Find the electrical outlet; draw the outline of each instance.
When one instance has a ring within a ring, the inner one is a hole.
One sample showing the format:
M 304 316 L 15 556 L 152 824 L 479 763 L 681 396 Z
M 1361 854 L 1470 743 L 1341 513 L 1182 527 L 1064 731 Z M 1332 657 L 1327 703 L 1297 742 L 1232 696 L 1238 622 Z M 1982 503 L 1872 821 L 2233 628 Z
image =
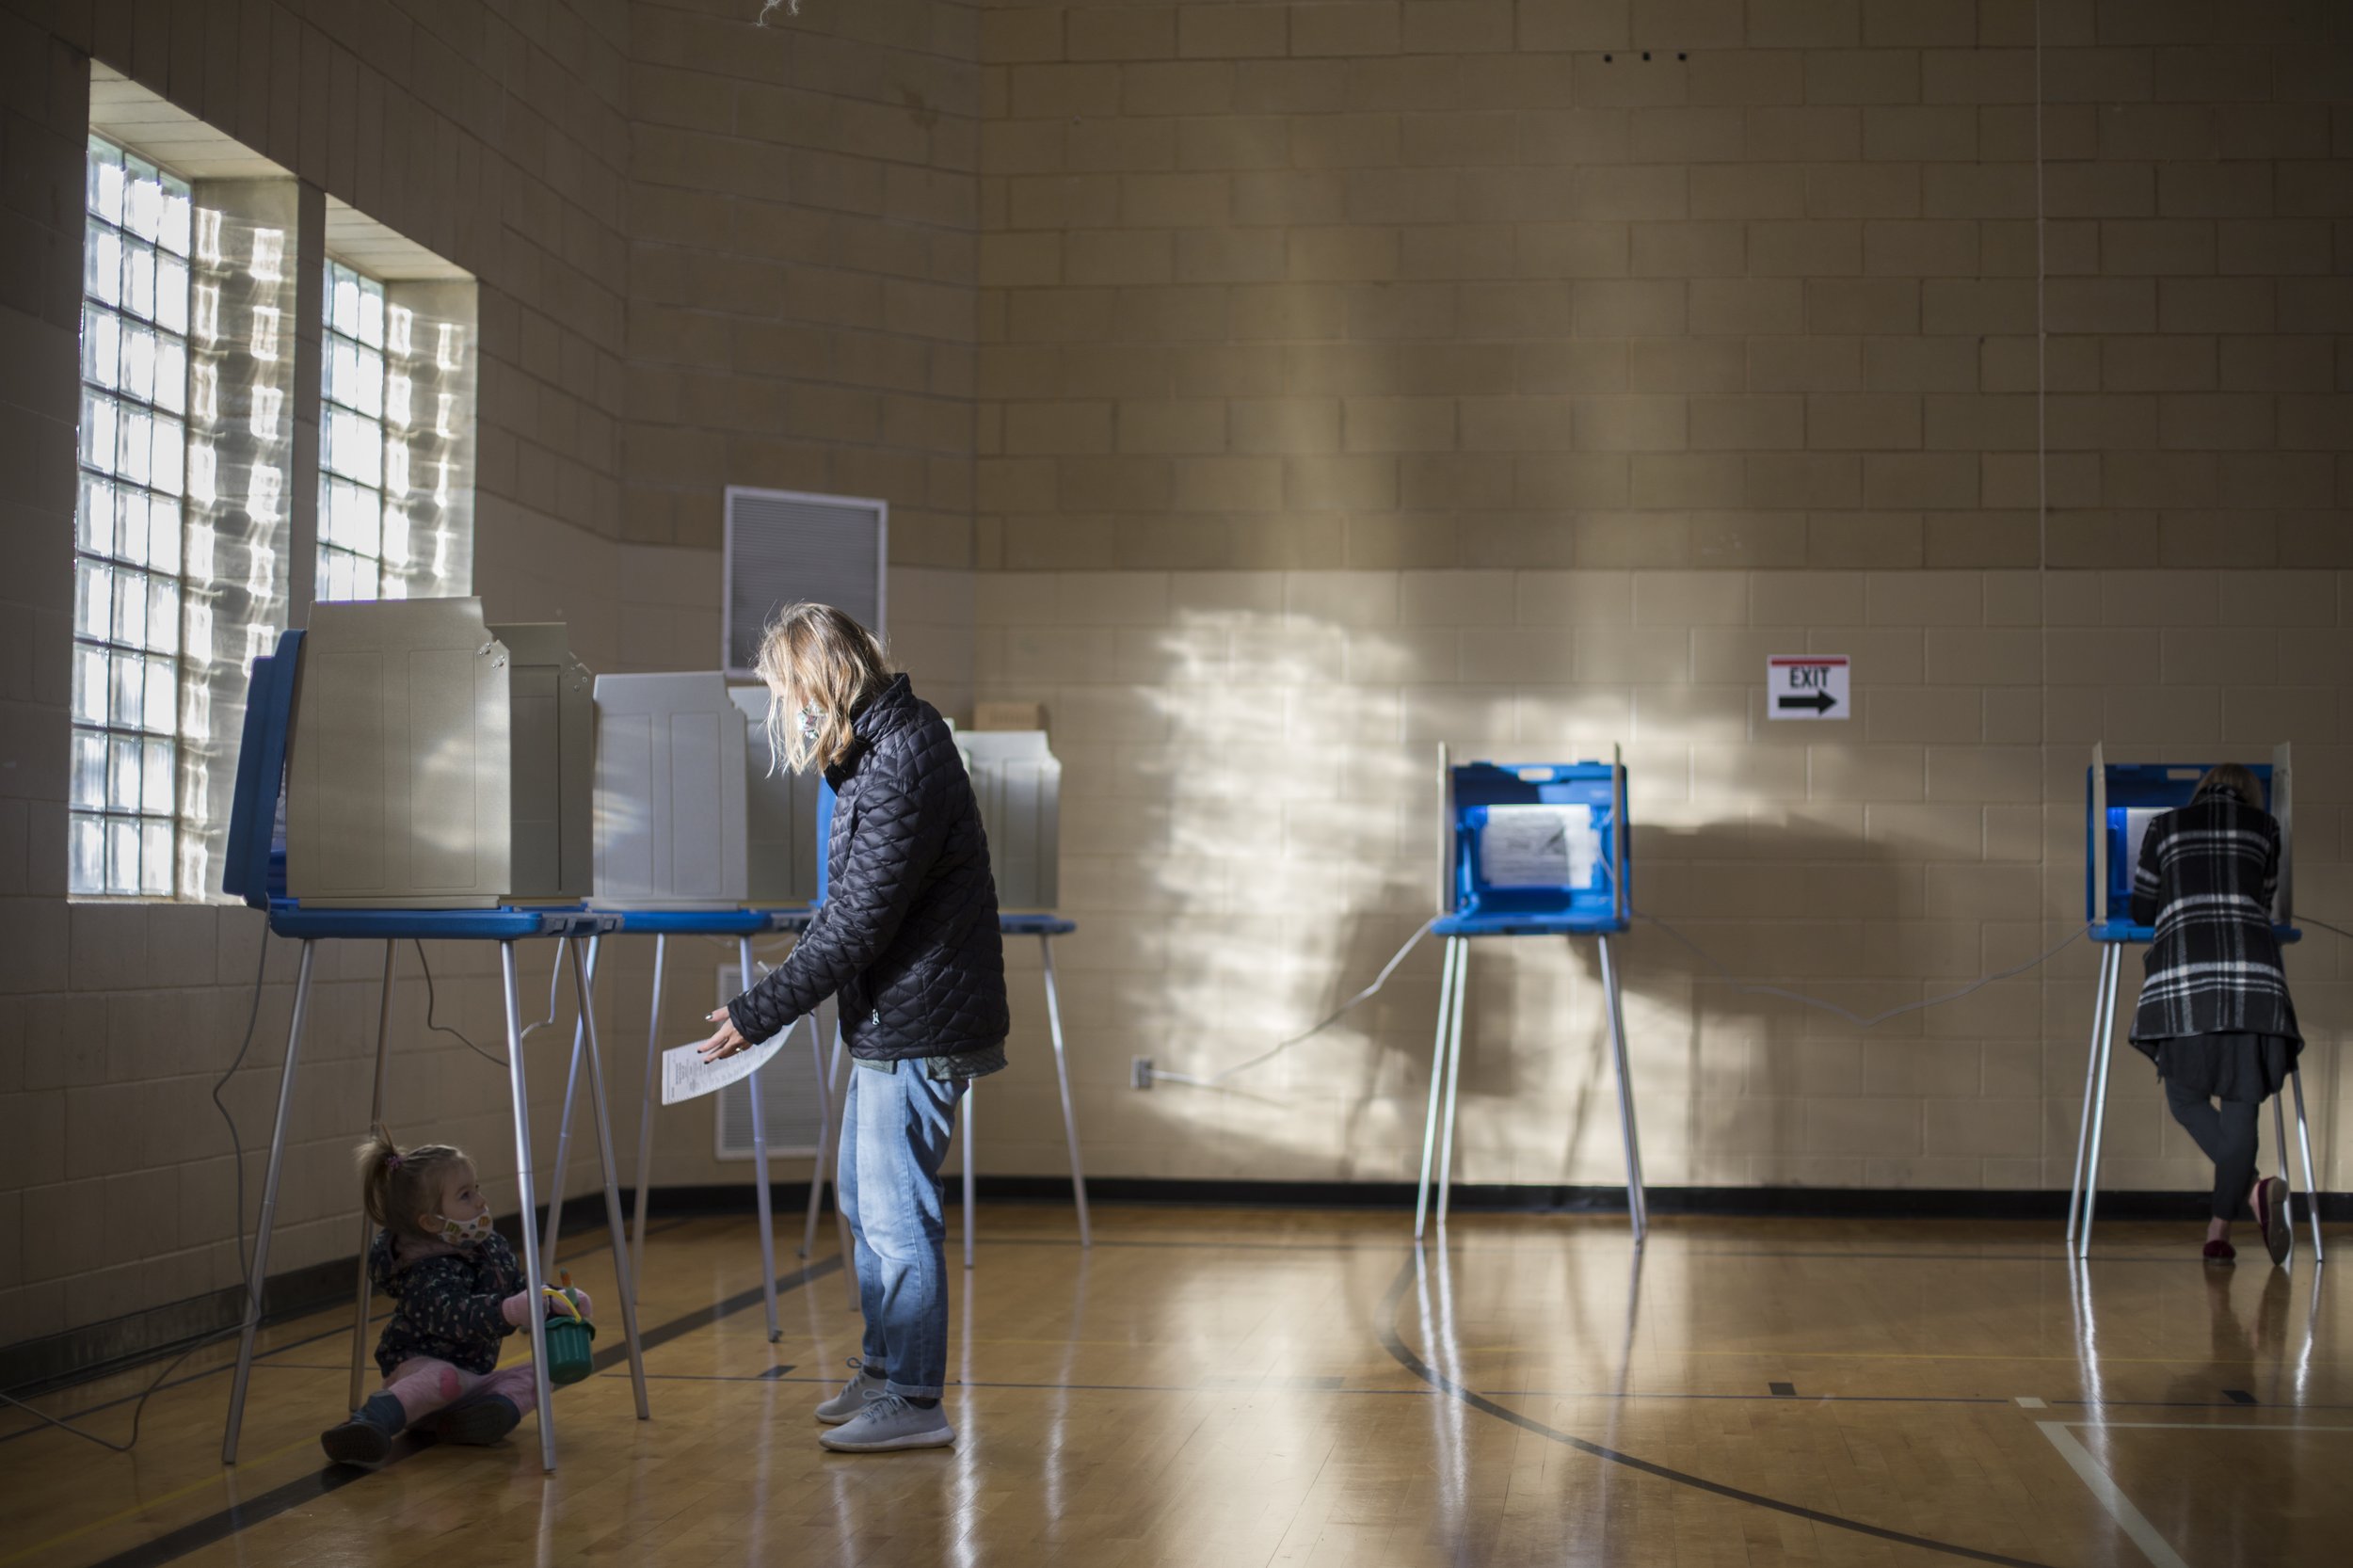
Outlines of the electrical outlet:
M 1154 1077 L 1154 1066 L 1151 1057 L 1137 1056 L 1131 1059 L 1131 1087 L 1140 1090 L 1148 1090 L 1152 1087 Z

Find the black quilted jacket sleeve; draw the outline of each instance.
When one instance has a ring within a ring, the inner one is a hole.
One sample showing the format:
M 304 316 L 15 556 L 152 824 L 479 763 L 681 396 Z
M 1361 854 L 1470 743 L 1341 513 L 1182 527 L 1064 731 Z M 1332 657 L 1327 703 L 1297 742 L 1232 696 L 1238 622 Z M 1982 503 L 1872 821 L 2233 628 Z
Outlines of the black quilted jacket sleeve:
M 839 998 L 844 1037 L 854 1054 L 874 1060 L 952 1054 L 1002 1043 L 1008 1027 L 996 895 L 971 784 L 944 720 L 913 694 L 903 675 L 854 719 L 858 750 L 829 776 L 838 794 L 828 840 L 828 895 L 785 963 L 728 1005 L 736 1028 L 748 1039 L 763 1042 L 832 996 Z

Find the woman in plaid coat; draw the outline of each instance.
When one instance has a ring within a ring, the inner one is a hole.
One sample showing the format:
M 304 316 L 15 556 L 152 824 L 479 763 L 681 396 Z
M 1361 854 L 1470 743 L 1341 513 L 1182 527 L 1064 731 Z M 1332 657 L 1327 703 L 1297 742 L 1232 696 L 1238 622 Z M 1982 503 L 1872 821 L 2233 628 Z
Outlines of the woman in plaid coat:
M 2292 1072 L 2302 1044 L 2271 922 L 2281 861 L 2280 826 L 2264 808 L 2261 784 L 2247 767 L 2224 763 L 2202 777 L 2188 806 L 2158 816 L 2150 825 L 2135 870 L 2133 920 L 2154 927 L 2131 1038 L 2156 1064 L 2171 1112 L 2217 1167 L 2205 1258 L 2227 1263 L 2235 1256 L 2228 1238 L 2231 1222 L 2251 1207 L 2274 1262 L 2285 1262 L 2289 1237 L 2284 1181 L 2257 1179 L 2258 1111 Z

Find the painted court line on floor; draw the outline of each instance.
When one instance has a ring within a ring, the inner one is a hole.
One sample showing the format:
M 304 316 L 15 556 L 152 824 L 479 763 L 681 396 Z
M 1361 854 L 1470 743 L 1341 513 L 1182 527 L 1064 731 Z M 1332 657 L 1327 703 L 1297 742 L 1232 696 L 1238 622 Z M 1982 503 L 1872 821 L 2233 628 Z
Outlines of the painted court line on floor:
M 2037 1421 L 2037 1427 L 2072 1467 L 2127 1536 L 2155 1568 L 2188 1568 L 2188 1564 L 2167 1542 L 2062 1422 Z

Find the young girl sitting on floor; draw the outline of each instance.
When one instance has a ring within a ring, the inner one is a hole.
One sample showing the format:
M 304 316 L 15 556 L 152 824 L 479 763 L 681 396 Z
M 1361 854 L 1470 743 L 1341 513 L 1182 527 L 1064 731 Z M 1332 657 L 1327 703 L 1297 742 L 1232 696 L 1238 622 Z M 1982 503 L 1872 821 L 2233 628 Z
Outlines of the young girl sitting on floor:
M 386 1384 L 346 1421 L 321 1433 L 323 1450 L 335 1462 L 371 1468 L 383 1463 L 396 1435 L 412 1424 L 446 1442 L 484 1446 L 503 1439 L 535 1402 L 534 1370 L 529 1361 L 499 1369 L 500 1342 L 529 1322 L 524 1272 L 507 1240 L 494 1231 L 473 1168 L 461 1150 L 431 1144 L 402 1152 L 379 1125 L 357 1152 L 366 1214 L 379 1226 L 367 1257 L 373 1286 L 397 1303 L 375 1353 Z M 582 1317 L 592 1315 L 586 1293 L 574 1291 Z M 552 1310 L 569 1310 L 564 1296 L 549 1293 Z

